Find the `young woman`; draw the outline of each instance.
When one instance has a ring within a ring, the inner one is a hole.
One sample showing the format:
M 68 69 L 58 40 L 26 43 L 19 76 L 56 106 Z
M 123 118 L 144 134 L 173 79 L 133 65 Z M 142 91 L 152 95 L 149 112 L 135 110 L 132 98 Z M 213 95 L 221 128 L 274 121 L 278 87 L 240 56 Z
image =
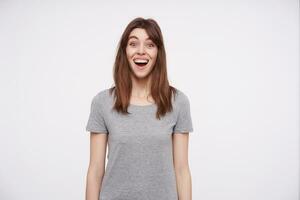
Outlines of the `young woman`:
M 87 176 L 86 200 L 192 200 L 192 184 L 188 161 L 188 133 L 193 131 L 190 109 L 189 99 L 183 92 L 169 85 L 166 64 L 166 55 L 161 31 L 156 21 L 152 19 L 136 18 L 128 24 L 120 40 L 114 66 L 114 78 L 115 86 L 99 91 L 92 99 L 91 108 L 86 130 L 90 132 L 90 161 Z M 107 145 L 108 146 L 107 165 L 105 169 L 105 162 Z

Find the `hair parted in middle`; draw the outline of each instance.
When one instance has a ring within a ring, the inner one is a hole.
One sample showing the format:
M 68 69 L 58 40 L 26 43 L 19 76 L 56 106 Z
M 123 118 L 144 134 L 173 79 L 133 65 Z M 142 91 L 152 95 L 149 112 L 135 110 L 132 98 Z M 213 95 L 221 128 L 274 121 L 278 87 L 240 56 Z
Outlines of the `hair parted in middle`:
M 159 119 L 167 113 L 173 110 L 172 103 L 172 97 L 176 95 L 177 89 L 169 84 L 167 73 L 167 67 L 165 47 L 161 30 L 158 24 L 155 20 L 150 18 L 146 19 L 139 17 L 131 21 L 127 26 L 124 31 L 118 44 L 116 56 L 113 68 L 113 76 L 115 85 L 109 89 L 111 95 L 113 92 L 115 101 L 113 108 L 118 112 L 125 114 L 130 114 L 127 110 L 129 105 L 132 88 L 131 72 L 129 63 L 126 54 L 126 48 L 128 41 L 129 36 L 132 30 L 136 28 L 140 28 L 145 29 L 149 37 L 155 44 L 158 48 L 157 57 L 156 61 L 151 72 L 151 78 L 150 82 L 151 86 L 151 94 L 157 106 L 156 118 Z

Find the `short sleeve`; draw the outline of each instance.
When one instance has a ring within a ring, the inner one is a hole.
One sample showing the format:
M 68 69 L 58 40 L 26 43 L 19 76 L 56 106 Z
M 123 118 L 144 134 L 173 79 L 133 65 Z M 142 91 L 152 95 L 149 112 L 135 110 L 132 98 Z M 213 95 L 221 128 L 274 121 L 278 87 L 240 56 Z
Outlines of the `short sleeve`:
M 188 97 L 184 94 L 183 93 L 182 98 L 178 106 L 179 106 L 179 112 L 178 110 L 177 120 L 175 125 L 173 129 L 173 133 L 184 133 L 193 132 L 193 125 L 191 116 L 190 105 Z
M 92 100 L 90 108 L 90 112 L 88 120 L 86 127 L 86 131 L 98 133 L 104 133 L 108 134 L 108 131 L 104 121 L 103 114 L 101 108 L 101 99 L 97 96 L 95 96 Z

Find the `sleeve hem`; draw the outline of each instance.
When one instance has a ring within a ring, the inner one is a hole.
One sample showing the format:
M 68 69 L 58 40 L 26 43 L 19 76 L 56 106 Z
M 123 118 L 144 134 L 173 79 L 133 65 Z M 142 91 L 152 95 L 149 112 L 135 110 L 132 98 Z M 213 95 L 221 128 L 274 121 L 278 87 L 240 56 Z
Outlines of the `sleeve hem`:
M 106 130 L 92 129 L 86 129 L 87 132 L 91 132 L 103 134 L 108 134 L 108 131 Z
M 177 129 L 172 132 L 174 133 L 180 133 L 180 134 L 184 133 L 188 133 L 193 132 L 193 129 Z

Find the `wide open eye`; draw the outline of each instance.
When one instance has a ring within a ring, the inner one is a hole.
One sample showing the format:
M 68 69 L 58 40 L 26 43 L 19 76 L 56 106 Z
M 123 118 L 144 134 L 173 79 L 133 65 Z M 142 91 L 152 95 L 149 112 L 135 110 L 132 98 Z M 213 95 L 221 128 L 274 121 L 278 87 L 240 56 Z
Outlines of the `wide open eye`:
M 130 42 L 129 45 L 132 46 L 136 46 L 136 43 L 134 42 Z
M 151 47 L 151 48 L 156 46 L 152 43 L 151 43 L 147 45 L 149 46 L 147 47 Z

